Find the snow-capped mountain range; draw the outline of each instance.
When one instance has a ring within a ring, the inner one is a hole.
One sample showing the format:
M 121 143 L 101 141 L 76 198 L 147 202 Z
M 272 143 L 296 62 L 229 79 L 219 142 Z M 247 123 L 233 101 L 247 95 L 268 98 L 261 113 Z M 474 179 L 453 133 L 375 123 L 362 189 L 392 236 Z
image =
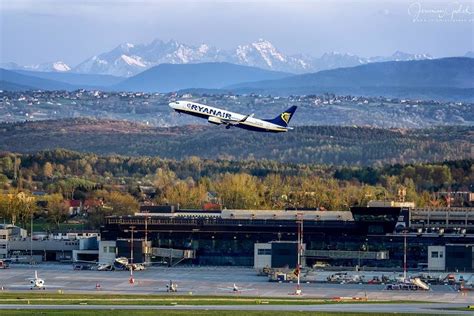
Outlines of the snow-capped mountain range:
M 88 74 L 103 74 L 127 77 L 135 75 L 154 66 L 165 63 L 178 64 L 210 62 L 227 62 L 241 65 L 258 67 L 265 69 L 299 74 L 343 67 L 350 67 L 374 62 L 430 59 L 434 58 L 428 54 L 411 54 L 398 51 L 389 57 L 379 56 L 366 58 L 350 54 L 333 52 L 323 54 L 320 58 L 306 55 L 288 55 L 280 51 L 269 41 L 260 39 L 252 43 L 237 46 L 234 50 L 223 50 L 206 44 L 202 44 L 197 46 L 189 45 L 172 40 L 167 42 L 158 39 L 148 44 L 136 44 L 124 43 L 109 51 L 89 58 L 73 68 L 62 62 L 49 63 L 33 66 L 21 66 L 14 63 L 0 64 L 1 68 L 13 70 L 18 69 L 27 70 L 83 73 Z
M 366 58 L 348 54 L 334 53 L 327 53 L 318 58 L 305 55 L 287 55 L 280 51 L 270 42 L 266 40 L 260 39 L 255 42 L 239 46 L 231 50 L 224 50 L 205 44 L 194 46 L 174 41 L 165 42 L 157 39 L 149 44 L 141 44 L 137 45 L 125 43 L 108 52 L 90 58 L 79 64 L 73 71 L 81 73 L 96 73 L 130 77 L 149 68 L 164 63 L 179 64 L 209 62 L 227 62 L 241 65 L 258 67 L 264 69 L 294 73 L 303 73 L 336 68 L 354 66 L 379 61 L 424 59 L 433 57 L 425 54 L 419 55 L 397 52 L 389 57 L 380 57 Z
M 5 63 L 0 64 L 0 68 L 2 68 L 12 70 L 26 70 L 30 71 L 51 72 L 66 72 L 71 71 L 71 67 L 65 63 L 61 61 L 55 61 L 57 62 L 42 63 L 42 64 L 22 66 L 18 64 L 13 62 Z

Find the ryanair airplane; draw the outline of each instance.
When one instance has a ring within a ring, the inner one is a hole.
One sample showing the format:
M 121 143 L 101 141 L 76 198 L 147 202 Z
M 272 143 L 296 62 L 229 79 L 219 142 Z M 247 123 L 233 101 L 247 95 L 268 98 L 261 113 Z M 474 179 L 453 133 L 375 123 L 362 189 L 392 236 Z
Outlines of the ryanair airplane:
M 273 119 L 260 119 L 254 118 L 253 114 L 249 115 L 244 115 L 193 102 L 185 101 L 176 101 L 169 103 L 169 106 L 179 113 L 183 113 L 207 119 L 209 123 L 219 125 L 224 124 L 228 130 L 231 126 L 233 126 L 253 131 L 266 132 L 286 132 L 292 128 L 287 126 L 297 108 L 297 106 L 293 106 Z

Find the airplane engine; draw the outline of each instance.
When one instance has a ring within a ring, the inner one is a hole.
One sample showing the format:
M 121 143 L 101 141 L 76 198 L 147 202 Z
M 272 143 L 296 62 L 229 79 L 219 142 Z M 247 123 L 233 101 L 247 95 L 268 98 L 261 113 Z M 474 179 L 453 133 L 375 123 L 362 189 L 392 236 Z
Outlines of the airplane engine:
M 214 124 L 219 125 L 223 123 L 222 120 L 216 117 L 212 117 L 212 116 L 208 118 L 208 122 Z

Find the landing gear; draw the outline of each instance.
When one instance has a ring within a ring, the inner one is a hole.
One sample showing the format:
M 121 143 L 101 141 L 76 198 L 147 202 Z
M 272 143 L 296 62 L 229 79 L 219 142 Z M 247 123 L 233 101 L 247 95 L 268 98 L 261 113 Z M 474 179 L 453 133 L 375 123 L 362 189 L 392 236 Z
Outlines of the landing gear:
M 228 125 L 224 128 L 229 129 L 230 129 L 230 127 L 232 126 Z

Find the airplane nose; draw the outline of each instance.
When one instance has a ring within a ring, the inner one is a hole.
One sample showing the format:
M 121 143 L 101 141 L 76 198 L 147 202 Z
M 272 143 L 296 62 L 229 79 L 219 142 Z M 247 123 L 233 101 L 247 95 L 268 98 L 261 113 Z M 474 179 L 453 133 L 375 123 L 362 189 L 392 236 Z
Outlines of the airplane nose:
M 170 102 L 169 105 L 171 108 L 175 109 L 179 107 L 179 102 L 175 101 L 176 102 Z

